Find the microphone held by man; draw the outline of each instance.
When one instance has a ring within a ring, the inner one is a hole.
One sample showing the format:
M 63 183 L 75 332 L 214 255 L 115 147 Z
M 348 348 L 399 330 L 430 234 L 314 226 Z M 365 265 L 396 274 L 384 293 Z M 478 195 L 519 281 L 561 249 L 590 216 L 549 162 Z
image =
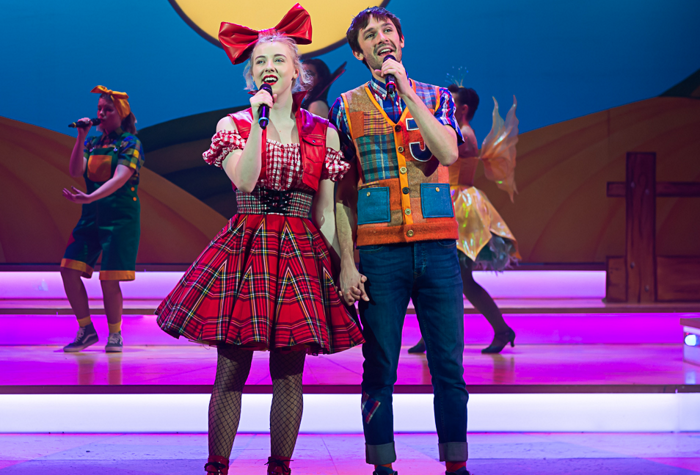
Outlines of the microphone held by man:
M 396 93 L 396 80 L 393 74 L 387 74 L 384 78 L 386 82 L 386 90 L 388 95 L 393 97 Z M 383 63 L 390 59 L 395 61 L 395 57 L 392 55 L 386 55 L 383 60 Z

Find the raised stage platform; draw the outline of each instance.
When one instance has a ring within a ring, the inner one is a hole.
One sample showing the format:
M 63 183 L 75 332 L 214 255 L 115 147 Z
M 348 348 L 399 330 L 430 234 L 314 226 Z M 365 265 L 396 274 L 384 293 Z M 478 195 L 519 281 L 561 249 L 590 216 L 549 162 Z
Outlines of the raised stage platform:
M 574 393 L 683 393 L 700 391 L 700 367 L 682 362 L 682 350 L 679 345 L 659 344 L 616 345 L 598 344 L 594 345 L 518 345 L 497 355 L 482 355 L 478 346 L 467 346 L 464 355 L 465 380 L 471 394 Z M 80 353 L 67 354 L 55 346 L 24 346 L 0 347 L 0 394 L 209 394 L 215 375 L 216 349 L 193 344 L 183 347 L 127 346 L 122 354 L 105 354 L 102 342 Z M 363 360 L 360 347 L 334 355 L 309 356 L 306 361 L 303 383 L 307 394 L 359 394 Z M 402 352 L 395 392 L 402 394 L 432 394 L 431 380 L 425 355 L 407 354 L 407 345 Z M 245 392 L 252 394 L 271 394 L 271 382 L 268 367 L 269 352 L 256 352 Z
M 642 304 L 612 303 L 606 303 L 600 298 L 495 298 L 496 302 L 504 313 L 517 314 L 562 313 L 620 313 L 700 313 L 700 303 L 690 302 L 670 302 Z M 34 299 L 30 298 L 14 299 L 0 299 L 0 315 L 73 315 L 67 298 Z M 124 299 L 124 315 L 153 315 L 163 298 L 156 299 Z M 90 299 L 90 307 L 94 314 L 98 315 L 104 312 L 104 305 L 102 299 Z M 465 299 L 464 308 L 464 314 L 478 314 L 477 310 Z M 411 303 L 406 314 L 415 314 L 415 310 Z
M 683 361 L 683 329 L 678 320 L 700 317 L 700 307 L 694 304 L 670 304 L 663 306 L 609 306 L 600 301 L 605 283 L 596 272 L 571 273 L 507 272 L 501 275 L 479 274 L 482 284 L 497 298 L 508 323 L 517 331 L 516 348 L 507 347 L 501 355 L 482 355 L 479 350 L 490 342 L 492 334 L 487 322 L 465 302 L 465 378 L 471 394 L 469 430 L 488 432 L 563 432 L 700 431 L 700 366 Z M 76 326 L 53 273 L 2 273 L 1 280 L 20 298 L 0 300 L 0 432 L 206 432 L 206 409 L 215 371 L 216 350 L 173 338 L 159 330 L 152 311 L 178 277 L 168 272 L 155 277 L 138 276 L 143 286 L 125 288 L 127 314 L 124 319 L 125 353 L 108 355 L 102 350 L 107 336 L 106 320 L 97 307 L 93 318 L 102 341 L 81 354 L 64 354 L 60 348 L 74 338 Z M 359 407 L 362 358 L 359 348 L 336 355 L 307 358 L 304 380 L 306 405 L 302 432 L 360 433 Z M 425 355 L 410 355 L 405 351 L 420 338 L 416 315 L 409 308 L 403 335 L 404 346 L 395 393 L 396 431 L 433 433 L 432 390 Z M 241 432 L 267 432 L 271 386 L 266 353 L 258 353 L 246 387 Z
M 647 432 L 700 431 L 700 367 L 682 361 L 682 348 L 677 344 L 653 344 L 599 345 L 519 345 L 498 355 L 481 355 L 478 347 L 469 345 L 465 351 L 465 377 L 470 393 L 470 431 L 494 432 Z M 0 432 L 206 432 L 206 412 L 215 370 L 216 350 L 192 345 L 188 347 L 127 346 L 123 354 L 105 354 L 99 344 L 81 354 L 64 354 L 58 346 L 0 347 Z M 304 376 L 305 412 L 301 430 L 306 433 L 360 433 L 360 384 L 362 357 L 358 348 L 337 355 L 308 357 Z M 404 353 L 401 358 L 395 397 L 396 430 L 400 432 L 434 432 L 430 379 L 425 356 Z M 246 386 L 241 432 L 267 432 L 271 389 L 266 353 L 258 353 Z

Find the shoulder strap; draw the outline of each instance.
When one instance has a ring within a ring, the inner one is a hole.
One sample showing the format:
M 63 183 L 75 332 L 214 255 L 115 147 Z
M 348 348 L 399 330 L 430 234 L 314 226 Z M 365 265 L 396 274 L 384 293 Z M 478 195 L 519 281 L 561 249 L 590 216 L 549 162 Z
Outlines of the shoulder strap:
M 369 87 L 369 81 L 351 90 L 341 94 L 346 116 L 347 123 L 351 139 L 355 140 L 360 136 L 364 135 L 364 120 L 362 111 L 369 107 L 373 109 L 377 108 L 370 99 L 371 93 L 368 89 Z
M 313 139 L 322 141 L 322 145 L 325 147 L 327 129 L 329 125 L 329 121 L 321 117 L 315 115 L 309 112 L 305 109 L 300 108 L 297 123 L 298 131 L 301 143 L 303 137 L 313 137 Z
M 129 140 L 133 142 L 136 147 L 140 144 L 140 139 L 135 135 L 131 133 L 128 132 L 123 134 L 120 138 L 120 144 L 125 140 L 129 139 Z
M 233 121 L 238 131 L 239 135 L 246 140 L 248 139 L 252 125 L 253 118 L 252 114 L 252 110 L 250 108 L 228 115 Z
M 299 109 L 296 116 L 300 147 L 303 174 L 302 179 L 304 184 L 317 191 L 326 154 L 326 135 L 329 122 L 325 119 L 314 115 L 304 109 Z

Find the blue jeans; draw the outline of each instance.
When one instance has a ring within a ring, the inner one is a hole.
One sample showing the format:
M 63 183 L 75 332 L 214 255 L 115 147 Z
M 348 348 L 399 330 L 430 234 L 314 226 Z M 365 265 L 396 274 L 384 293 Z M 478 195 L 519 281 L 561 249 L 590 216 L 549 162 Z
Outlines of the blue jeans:
M 413 299 L 422 335 L 425 341 L 434 394 L 434 411 L 439 443 L 440 461 L 467 461 L 467 444 L 466 439 L 468 394 L 463 376 L 464 330 L 462 284 L 455 240 L 438 240 L 403 244 L 360 246 L 360 272 L 369 278 L 365 284 L 370 301 L 359 301 L 359 310 L 366 342 L 363 346 L 364 363 L 362 411 L 367 463 L 378 465 L 391 463 L 396 460 L 394 443 L 392 397 L 396 380 L 404 320 L 409 300 Z

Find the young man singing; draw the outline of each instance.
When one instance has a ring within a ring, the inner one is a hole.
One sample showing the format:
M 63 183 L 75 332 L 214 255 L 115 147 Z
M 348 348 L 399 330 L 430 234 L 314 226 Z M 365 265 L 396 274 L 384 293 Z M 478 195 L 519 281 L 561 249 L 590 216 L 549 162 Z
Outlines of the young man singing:
M 447 166 L 457 161 L 462 135 L 454 117 L 454 102 L 448 90 L 409 79 L 401 62 L 404 39 L 399 18 L 383 8 L 375 7 L 359 12 L 346 34 L 354 56 L 368 67 L 372 76 L 369 82 L 342 95 L 331 108 L 330 120 L 339 130 L 346 157 L 353 165 L 338 186 L 336 198 L 336 221 L 341 253 L 340 288 L 348 305 L 358 301 L 365 336 L 362 410 L 367 462 L 375 466 L 375 475 L 395 474 L 391 464 L 396 460 L 394 443 L 392 402 L 393 386 L 396 381 L 403 323 L 409 300 L 413 299 L 422 334 L 426 342 L 428 363 L 435 395 L 434 408 L 441 460 L 446 462 L 447 474 L 466 474 L 467 447 L 466 436 L 468 394 L 464 380 L 462 363 L 464 340 L 462 286 L 456 245 L 457 227 L 451 200 Z M 388 93 L 387 78 L 390 74 L 395 82 L 395 94 Z M 360 253 L 360 270 L 355 269 L 354 243 Z

